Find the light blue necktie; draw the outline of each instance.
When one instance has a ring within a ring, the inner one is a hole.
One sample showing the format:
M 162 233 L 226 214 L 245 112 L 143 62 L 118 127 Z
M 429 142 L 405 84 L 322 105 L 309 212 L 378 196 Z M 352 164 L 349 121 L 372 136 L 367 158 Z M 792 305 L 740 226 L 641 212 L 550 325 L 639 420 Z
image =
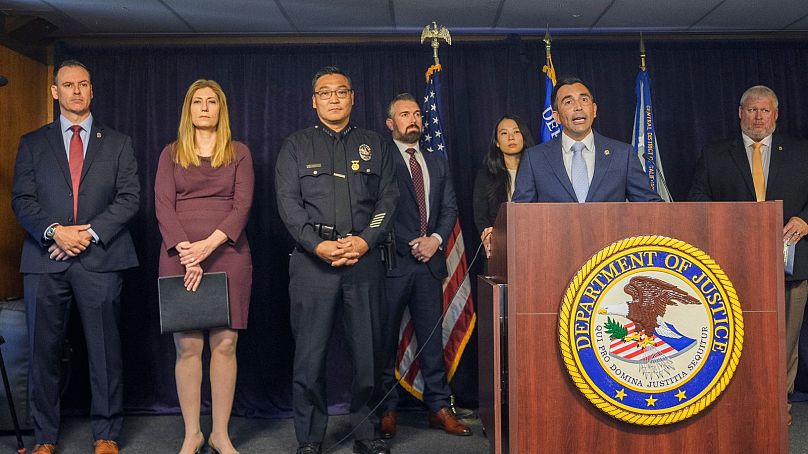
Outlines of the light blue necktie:
M 572 185 L 579 203 L 585 202 L 589 187 L 589 181 L 586 163 L 582 155 L 585 145 L 581 142 L 576 142 L 572 145 L 571 149 L 573 153 L 571 165 Z

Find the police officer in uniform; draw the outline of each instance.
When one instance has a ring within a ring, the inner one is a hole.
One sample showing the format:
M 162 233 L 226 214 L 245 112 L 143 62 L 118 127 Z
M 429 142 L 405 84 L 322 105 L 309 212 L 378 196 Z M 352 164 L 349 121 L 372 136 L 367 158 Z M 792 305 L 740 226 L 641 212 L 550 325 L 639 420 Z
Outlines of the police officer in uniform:
M 336 316 L 340 307 L 353 363 L 352 399 L 350 407 L 350 417 L 354 432 L 354 453 L 383 454 L 390 452 L 383 440 L 375 438 L 374 421 L 369 416 L 381 349 L 380 306 L 383 302 L 384 268 L 379 247 L 384 240 L 399 196 L 393 163 L 385 142 L 379 134 L 349 125 L 354 98 L 350 78 L 337 67 L 325 67 L 314 75 L 312 85 L 312 104 L 321 123 L 292 134 L 283 143 L 276 165 L 276 193 L 280 216 L 297 244 L 290 260 L 290 276 L 291 324 L 296 344 L 293 373 L 293 404 L 296 434 L 299 445 L 297 454 L 320 454 L 327 424 L 327 402 L 325 392 L 325 362 L 328 343 Z

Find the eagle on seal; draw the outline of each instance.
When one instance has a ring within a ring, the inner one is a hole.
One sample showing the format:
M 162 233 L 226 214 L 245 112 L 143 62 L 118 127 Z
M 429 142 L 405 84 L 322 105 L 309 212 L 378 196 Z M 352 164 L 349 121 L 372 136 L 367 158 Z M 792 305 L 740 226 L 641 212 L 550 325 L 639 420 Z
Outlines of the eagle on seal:
M 624 288 L 624 292 L 632 297 L 632 301 L 605 306 L 599 310 L 599 314 L 617 315 L 625 317 L 632 321 L 636 328 L 635 332 L 628 336 L 623 340 L 644 340 L 644 343 L 649 343 L 655 336 L 655 330 L 661 335 L 673 338 L 682 337 L 669 328 L 663 320 L 668 305 L 687 304 L 702 304 L 699 300 L 689 295 L 674 285 L 655 278 L 644 276 L 636 276 L 631 278 L 628 284 Z

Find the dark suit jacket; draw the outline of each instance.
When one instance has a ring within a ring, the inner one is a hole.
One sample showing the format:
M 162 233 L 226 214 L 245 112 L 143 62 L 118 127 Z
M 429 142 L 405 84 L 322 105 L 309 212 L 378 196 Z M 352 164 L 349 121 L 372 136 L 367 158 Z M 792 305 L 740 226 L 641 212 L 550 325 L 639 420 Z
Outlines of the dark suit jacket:
M 662 201 L 658 194 L 650 188 L 650 182 L 639 159 L 630 145 L 594 133 L 595 167 L 586 202 L 622 202 L 628 200 L 634 202 Z M 574 189 L 564 166 L 561 147 L 561 137 L 554 139 L 527 149 L 523 154 L 516 180 L 516 185 L 512 200 L 516 202 L 577 202 Z
M 478 172 L 474 181 L 473 196 L 473 201 L 474 219 L 478 234 L 481 234 L 485 228 L 493 226 L 500 207 L 502 203 L 507 202 L 507 191 L 503 190 L 489 198 L 489 192 L 492 188 L 497 186 L 498 182 L 484 165 Z
M 447 161 L 437 154 L 426 152 L 423 155 L 429 174 L 430 183 L 429 190 L 429 215 L 427 225 L 427 236 L 436 233 L 442 237 L 443 242 L 441 247 L 426 264 L 433 276 L 441 280 L 448 275 L 443 248 L 447 243 L 456 221 L 457 209 L 455 196 Z M 387 272 L 387 276 L 400 276 L 410 273 L 413 269 L 425 265 L 411 256 L 409 242 L 420 236 L 420 220 L 418 206 L 412 179 L 406 164 L 396 144 L 391 142 L 389 149 L 393 157 L 400 196 L 393 220 L 393 226 L 395 234 L 397 262 L 396 268 Z
M 737 139 L 707 146 L 697 165 L 693 183 L 688 198 L 692 201 L 756 201 L 751 170 L 742 139 Z M 808 222 L 808 142 L 776 133 L 773 137 L 766 191 L 766 200 L 783 200 L 784 225 L 792 217 L 797 216 Z M 794 260 L 794 270 L 792 276 L 786 276 L 786 280 L 808 280 L 808 242 L 804 239 L 797 243 Z
M 54 273 L 64 271 L 73 260 L 79 260 L 86 269 L 96 272 L 116 271 L 137 266 L 138 262 L 133 243 L 125 224 L 139 211 L 139 196 L 140 188 L 137 173 L 137 166 L 129 137 L 106 127 L 95 119 L 92 124 L 79 187 L 78 219 L 73 221 L 73 210 L 71 176 L 59 120 L 21 137 L 16 161 L 12 193 L 12 207 L 18 220 L 28 234 L 24 242 L 20 270 L 24 273 Z M 89 224 L 98 236 L 98 243 L 91 245 L 76 258 L 58 262 L 50 259 L 47 250 L 50 244 L 42 235 L 51 223 L 59 223 L 64 225 Z

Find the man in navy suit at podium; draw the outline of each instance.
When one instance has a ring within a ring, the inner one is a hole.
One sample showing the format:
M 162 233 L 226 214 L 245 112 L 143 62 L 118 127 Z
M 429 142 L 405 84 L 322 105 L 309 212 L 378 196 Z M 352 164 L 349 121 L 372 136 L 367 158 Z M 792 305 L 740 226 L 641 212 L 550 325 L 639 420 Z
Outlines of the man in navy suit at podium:
M 571 77 L 560 80 L 553 90 L 553 117 L 563 128 L 562 134 L 556 138 L 525 150 L 517 174 L 512 201 L 528 203 L 542 202 L 553 203 L 613 202 L 662 202 L 660 196 L 651 189 L 650 181 L 631 145 L 608 138 L 595 132 L 591 127 L 597 114 L 597 107 L 590 89 L 581 79 Z M 487 258 L 491 256 L 492 232 L 483 242 Z
M 553 93 L 553 118 L 564 127 L 562 134 L 557 138 L 530 148 L 524 152 L 517 175 L 513 197 L 513 202 L 621 202 L 625 201 L 640 202 L 663 201 L 653 189 L 639 159 L 630 145 L 603 136 L 593 131 L 592 126 L 597 114 L 597 106 L 589 88 L 580 78 L 566 78 L 557 83 Z

